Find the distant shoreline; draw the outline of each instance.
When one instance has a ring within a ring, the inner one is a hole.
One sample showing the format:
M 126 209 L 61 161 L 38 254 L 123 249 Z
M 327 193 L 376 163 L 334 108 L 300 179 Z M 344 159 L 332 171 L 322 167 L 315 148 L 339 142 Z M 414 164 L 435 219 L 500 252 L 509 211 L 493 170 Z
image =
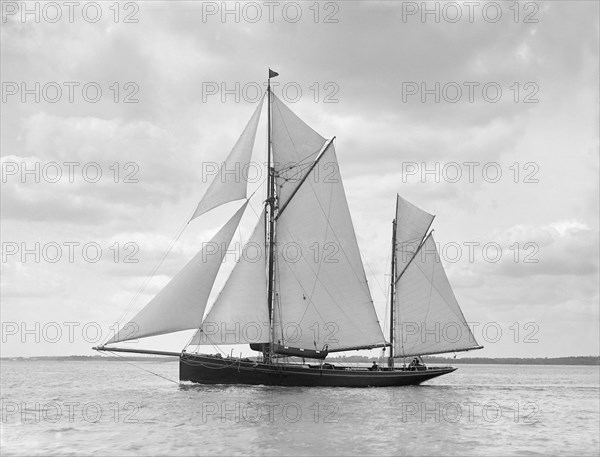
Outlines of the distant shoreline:
M 596 366 L 600 365 L 600 356 L 577 356 L 546 358 L 484 358 L 480 357 L 468 358 L 436 357 L 423 357 L 425 363 L 441 364 L 500 364 L 523 365 L 567 365 Z M 5 361 L 22 361 L 26 362 L 35 361 L 96 361 L 100 360 L 109 361 L 121 361 L 125 360 L 134 361 L 153 361 L 166 362 L 176 360 L 176 357 L 166 356 L 132 356 L 124 357 L 102 356 L 97 355 L 91 356 L 47 356 L 25 357 L 2 357 L 0 360 Z M 326 359 L 331 363 L 371 363 L 374 359 L 381 363 L 387 363 L 387 359 L 362 356 L 339 356 Z M 401 359 L 397 359 L 395 363 L 402 364 Z M 408 362 L 413 358 L 410 357 L 405 360 Z

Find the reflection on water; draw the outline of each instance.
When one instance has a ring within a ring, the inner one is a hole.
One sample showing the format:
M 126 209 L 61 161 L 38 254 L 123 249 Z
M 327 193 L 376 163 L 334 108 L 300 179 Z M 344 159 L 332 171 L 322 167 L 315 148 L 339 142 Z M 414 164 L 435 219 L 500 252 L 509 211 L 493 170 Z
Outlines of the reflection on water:
M 2 368 L 2 455 L 222 455 L 249 454 L 272 455 L 434 455 L 509 455 L 563 453 L 599 455 L 599 367 L 479 365 L 461 366 L 455 373 L 433 380 L 422 386 L 365 389 L 244 386 L 207 386 L 173 383 L 121 362 L 7 361 Z M 177 380 L 178 363 L 135 362 L 172 380 Z

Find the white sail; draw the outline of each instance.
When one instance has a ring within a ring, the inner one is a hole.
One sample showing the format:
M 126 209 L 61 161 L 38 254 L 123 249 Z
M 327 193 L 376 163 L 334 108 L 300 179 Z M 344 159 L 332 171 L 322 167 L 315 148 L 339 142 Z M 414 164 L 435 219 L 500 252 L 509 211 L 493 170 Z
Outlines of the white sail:
M 246 127 L 237 141 L 235 145 L 215 176 L 212 182 L 197 207 L 191 219 L 193 219 L 220 205 L 246 197 L 247 189 L 247 179 L 244 178 L 244 171 L 248 169 L 251 158 L 264 97 L 263 95 Z
M 226 283 L 190 344 L 195 345 L 210 345 L 269 342 L 269 316 L 267 302 L 267 287 L 264 212 L 250 239 L 244 248 L 239 259 Z
M 330 145 L 323 154 L 321 159 L 291 199 L 287 207 L 281 212 L 276 224 L 277 254 L 275 270 L 276 288 L 274 319 L 275 331 L 274 342 L 297 348 L 322 350 L 326 344 L 331 351 L 380 345 L 385 341 L 374 309 L 363 266 L 339 171 L 334 146 Z
M 396 271 L 399 276 L 412 258 L 423 240 L 434 218 L 434 216 L 422 210 L 398 195 L 397 196 L 396 221 Z
M 325 143 L 325 139 L 311 128 L 288 108 L 283 102 L 273 95 L 272 100 L 272 133 L 271 137 L 279 205 L 281 207 L 286 203 L 293 191 L 307 172 Z
M 396 357 L 430 354 L 468 350 L 480 347 L 468 326 L 447 278 L 432 235 L 430 234 L 412 261 L 397 280 L 394 308 L 395 339 L 394 350 Z
M 106 344 L 112 343 L 196 328 L 200 326 L 208 298 L 228 247 L 241 219 L 248 202 L 247 200 L 242 206 L 201 251 L 194 256 L 148 304 Z

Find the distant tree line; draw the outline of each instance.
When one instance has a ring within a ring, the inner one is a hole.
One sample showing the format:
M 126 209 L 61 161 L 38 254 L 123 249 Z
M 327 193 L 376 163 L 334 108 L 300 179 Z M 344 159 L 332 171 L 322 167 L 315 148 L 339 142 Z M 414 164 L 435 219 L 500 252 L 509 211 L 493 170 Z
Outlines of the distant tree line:
M 424 356 L 423 359 L 426 364 L 499 364 L 524 365 L 600 365 L 600 356 L 574 356 L 550 358 L 493 358 L 473 357 L 460 358 L 444 357 Z M 29 357 L 5 357 L 0 360 L 37 361 L 48 361 L 52 360 L 61 361 L 121 361 L 125 358 L 131 361 L 156 361 L 165 362 L 176 361 L 177 357 L 165 356 L 128 356 L 120 357 L 95 355 L 93 356 L 83 356 L 76 355 L 72 356 L 51 356 Z M 383 357 L 371 357 L 354 355 L 352 356 L 340 356 L 328 357 L 328 361 L 332 363 L 371 363 L 376 360 L 379 364 L 387 364 L 387 358 Z M 406 364 L 411 361 L 413 357 L 406 357 Z M 396 359 L 396 364 L 401 364 L 403 359 Z

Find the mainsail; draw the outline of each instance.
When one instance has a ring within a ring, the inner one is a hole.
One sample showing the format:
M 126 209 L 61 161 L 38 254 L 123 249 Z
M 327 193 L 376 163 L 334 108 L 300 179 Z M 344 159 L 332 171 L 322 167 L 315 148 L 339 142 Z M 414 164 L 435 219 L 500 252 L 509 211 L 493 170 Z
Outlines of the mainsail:
M 304 173 L 307 179 L 292 186 L 284 194 L 284 206 L 280 201 L 280 209 L 276 229 L 277 248 L 276 269 L 276 294 L 274 308 L 274 343 L 312 350 L 321 350 L 327 345 L 329 352 L 342 350 L 384 346 L 385 342 L 375 311 L 366 278 L 340 174 L 334 146 L 330 143 L 318 157 L 315 165 L 315 154 L 322 145 L 315 141 L 312 149 L 303 150 L 307 157 L 299 157 L 300 162 L 309 164 Z M 304 136 L 308 136 L 306 123 L 298 124 Z M 297 136 L 288 123 L 286 132 L 291 137 Z M 274 148 L 275 163 L 284 161 Z
M 250 239 L 243 249 L 241 255 L 230 276 L 201 326 L 192 339 L 190 345 L 210 345 L 248 343 L 265 343 L 269 342 L 270 329 L 267 302 L 267 288 L 264 219 L 263 213 Z
M 257 129 L 260 117 L 264 97 L 263 95 L 246 127 L 228 156 L 219 169 L 207 191 L 199 203 L 191 219 L 195 218 L 214 208 L 226 203 L 246 197 L 247 187 L 247 181 L 243 176 L 243 171 L 247 169 L 251 159 Z
M 403 271 L 399 267 L 396 279 L 396 290 L 394 304 L 394 325 L 396 330 L 394 345 L 395 356 L 399 357 L 462 351 L 480 348 L 465 319 L 448 280 L 441 262 L 433 236 L 429 234 L 417 251 L 412 255 Z
M 248 204 L 247 200 L 242 206 L 200 252 L 195 255 L 147 305 L 106 344 L 112 343 L 196 328 L 200 326 L 210 292 L 228 247 Z

